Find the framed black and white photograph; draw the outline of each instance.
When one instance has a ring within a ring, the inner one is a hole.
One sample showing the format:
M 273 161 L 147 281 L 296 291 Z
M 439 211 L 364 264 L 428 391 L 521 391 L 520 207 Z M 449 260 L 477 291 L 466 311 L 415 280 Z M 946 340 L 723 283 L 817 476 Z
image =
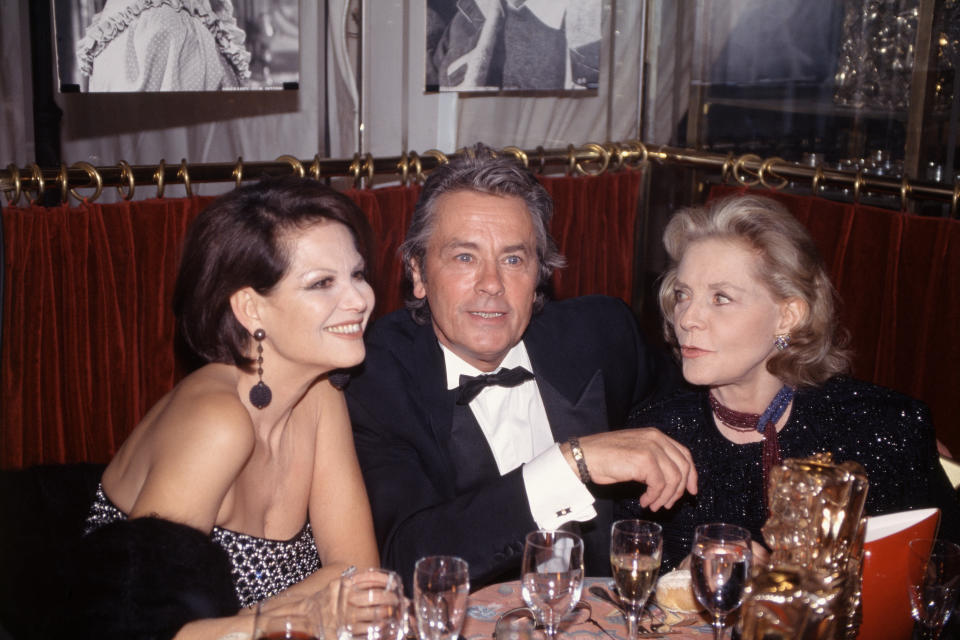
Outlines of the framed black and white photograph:
M 297 89 L 299 81 L 299 0 L 52 0 L 54 9 L 57 62 L 61 92 L 182 92 L 281 89 Z
M 426 90 L 467 92 L 486 91 L 563 91 L 596 90 L 598 86 L 602 37 L 601 29 L 602 7 L 601 0 L 427 0 Z

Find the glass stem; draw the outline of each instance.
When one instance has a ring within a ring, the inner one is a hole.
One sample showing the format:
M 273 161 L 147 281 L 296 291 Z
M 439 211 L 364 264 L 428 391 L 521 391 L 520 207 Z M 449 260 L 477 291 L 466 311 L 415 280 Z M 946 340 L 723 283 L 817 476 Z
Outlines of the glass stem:
M 713 625 L 714 636 L 714 640 L 723 640 L 724 630 L 725 615 L 718 614 L 714 614 Z
M 637 640 L 639 628 L 638 626 L 639 620 L 639 608 L 630 606 L 626 609 L 625 614 L 627 630 L 627 640 Z

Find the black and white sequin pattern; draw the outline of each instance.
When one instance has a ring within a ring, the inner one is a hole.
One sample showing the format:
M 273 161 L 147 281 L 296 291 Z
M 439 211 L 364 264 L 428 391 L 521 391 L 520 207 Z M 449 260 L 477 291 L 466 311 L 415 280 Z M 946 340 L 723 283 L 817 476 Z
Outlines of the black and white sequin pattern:
M 269 597 L 304 579 L 320 567 L 320 562 L 309 521 L 299 533 L 288 541 L 260 538 L 218 527 L 213 528 L 211 538 L 225 550 L 232 564 L 232 573 L 238 598 L 242 606 L 246 607 Z M 99 486 L 85 524 L 85 534 L 114 521 L 126 519 L 127 515 L 118 509 Z
M 778 437 L 782 459 L 806 457 L 819 452 L 831 452 L 836 463 L 852 459 L 865 466 L 869 483 L 865 509 L 871 515 L 923 507 L 942 508 L 940 535 L 952 540 L 960 536 L 960 506 L 939 464 L 929 410 L 923 403 L 891 390 L 839 375 L 817 388 L 798 389 L 787 422 Z M 755 540 L 762 541 L 761 528 L 766 519 L 762 490 L 761 443 L 737 444 L 726 439 L 715 427 L 706 391 L 684 391 L 651 406 L 631 417 L 630 425 L 655 426 L 690 449 L 698 474 L 698 495 L 685 494 L 671 509 L 651 512 L 632 499 L 618 504 L 619 517 L 638 517 L 662 523 L 664 541 L 663 564 L 670 569 L 690 552 L 695 525 L 711 522 L 729 522 L 749 528 Z

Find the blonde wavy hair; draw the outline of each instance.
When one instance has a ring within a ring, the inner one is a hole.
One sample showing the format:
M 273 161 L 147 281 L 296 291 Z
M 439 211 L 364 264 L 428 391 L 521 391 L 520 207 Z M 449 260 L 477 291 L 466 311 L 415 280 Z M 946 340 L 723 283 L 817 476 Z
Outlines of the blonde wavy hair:
M 709 238 L 716 238 L 739 241 L 756 252 L 760 266 L 754 274 L 767 288 L 775 300 L 782 301 L 793 298 L 802 299 L 806 308 L 802 318 L 792 331 L 789 347 L 774 354 L 767 362 L 767 369 L 785 383 L 794 386 L 817 386 L 836 374 L 849 371 L 850 354 L 846 349 L 847 334 L 837 326 L 835 310 L 839 297 L 827 273 L 824 261 L 805 227 L 780 204 L 768 198 L 750 195 L 738 195 L 710 202 L 705 207 L 684 209 L 674 215 L 665 228 L 663 243 L 672 263 L 660 283 L 659 300 L 666 340 L 678 351 L 679 346 L 673 327 L 677 266 L 690 243 Z

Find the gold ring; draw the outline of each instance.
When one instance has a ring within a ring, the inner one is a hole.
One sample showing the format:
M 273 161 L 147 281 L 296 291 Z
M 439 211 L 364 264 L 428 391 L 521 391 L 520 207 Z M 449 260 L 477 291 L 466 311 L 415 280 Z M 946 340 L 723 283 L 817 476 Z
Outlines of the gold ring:
M 20 198 L 21 192 L 21 181 L 19 169 L 15 164 L 12 163 L 8 165 L 7 169 L 10 173 L 11 179 L 13 183 L 13 188 L 4 190 L 4 194 L 9 194 L 12 190 L 13 196 L 7 195 L 7 199 L 8 205 L 12 206 L 16 205 Z
M 162 199 L 163 197 L 165 186 L 165 171 L 166 167 L 165 160 L 162 158 L 153 174 L 153 179 L 157 187 L 156 198 Z
M 361 172 L 366 171 L 367 188 L 371 186 L 374 175 L 373 157 L 370 153 L 366 153 L 362 157 L 359 153 L 355 153 L 352 161 L 348 169 L 353 175 L 354 182 L 352 187 L 359 188 L 364 177 Z
M 529 168 L 529 159 L 527 155 L 523 150 L 518 147 L 514 146 L 508 146 L 503 148 L 503 153 L 508 153 L 512 155 L 522 164 L 524 168 Z
M 291 155 L 281 155 L 275 161 L 284 161 L 290 164 L 296 174 L 300 178 L 304 178 L 305 174 L 305 171 L 303 166 L 299 159 Z
M 61 204 L 65 204 L 69 201 L 68 180 L 68 173 L 66 163 L 61 162 L 57 177 L 57 180 L 60 186 L 60 196 Z
M 234 167 L 231 175 L 235 180 L 236 184 L 236 188 L 240 188 L 243 177 L 243 163 L 242 156 L 239 156 L 236 164 Z
M 537 172 L 542 175 L 545 169 L 545 151 L 542 145 L 538 145 L 536 149 L 538 157 L 538 168 Z
M 45 186 L 45 182 L 42 173 L 42 171 L 37 163 L 30 163 L 31 179 L 33 181 L 36 188 L 36 198 L 28 200 L 31 205 L 36 204 L 41 200 Z
M 78 168 L 83 170 L 87 173 L 89 180 L 85 188 L 92 186 L 95 190 L 91 197 L 86 198 L 78 194 L 75 187 L 68 191 L 78 200 L 87 204 L 95 202 L 97 198 L 101 195 L 103 184 L 102 177 L 99 172 L 91 163 L 80 161 L 73 164 L 70 168 Z
M 640 158 L 638 162 L 639 165 L 642 165 L 648 162 L 649 158 L 649 152 L 647 147 L 641 140 L 635 140 L 628 143 L 632 146 L 640 153 Z
M 437 149 L 430 149 L 422 153 L 423 157 L 432 157 L 438 160 L 438 166 L 449 163 L 448 157 L 441 151 Z
M 608 151 L 600 145 L 595 143 L 588 143 L 583 146 L 588 150 L 593 152 L 601 157 L 600 166 L 594 171 L 586 170 L 579 161 L 575 164 L 575 168 L 581 175 L 599 176 L 608 168 L 610 156 Z
M 374 164 L 374 158 L 371 153 L 365 153 L 363 167 L 367 172 L 365 187 L 371 189 L 373 185 L 375 169 Z
M 822 187 L 822 182 L 824 179 L 824 173 L 822 163 L 818 163 L 815 168 L 814 174 L 812 178 L 812 190 L 814 195 L 818 195 Z
M 772 165 L 777 162 L 783 162 L 783 159 L 779 157 L 774 157 L 764 160 L 758 172 L 758 177 L 761 183 L 767 188 L 773 190 L 778 190 L 783 188 L 789 184 L 789 181 L 785 178 L 776 174 L 772 169 Z M 776 177 L 782 181 L 778 184 L 770 184 L 767 182 L 765 174 L 769 174 L 769 176 Z
M 734 164 L 732 170 L 733 175 L 737 182 L 745 186 L 754 186 L 760 182 L 759 173 L 751 173 L 745 166 L 746 162 L 750 161 L 762 163 L 762 158 L 754 154 L 744 154 L 737 159 Z M 739 174 L 741 170 L 746 174 L 754 177 L 753 181 Z
M 624 165 L 624 149 L 620 144 L 613 142 L 608 142 L 604 145 L 610 155 L 612 162 L 612 167 L 609 169 L 613 172 L 621 170 Z
M 120 160 L 118 164 L 121 168 L 120 181 L 116 188 L 121 197 L 125 200 L 129 200 L 133 198 L 135 187 L 135 183 L 132 170 L 129 164 L 123 160 Z M 128 192 L 124 195 L 123 185 L 121 184 L 125 177 L 127 180 L 128 188 Z
M 910 194 L 911 190 L 911 186 L 909 182 L 908 177 L 904 175 L 901 182 L 901 187 L 900 191 L 901 199 L 901 211 L 906 212 L 908 204 L 908 198 Z
M 193 197 L 191 186 L 191 183 L 188 171 L 188 165 L 186 159 L 182 158 L 177 174 L 177 177 L 182 180 L 185 189 L 186 197 Z
M 951 211 L 951 218 L 957 218 L 958 212 L 958 201 L 960 201 L 960 180 L 954 182 L 954 186 L 952 198 Z
M 854 183 L 853 196 L 853 200 L 854 204 L 859 204 L 860 195 L 863 184 L 863 169 L 859 168 L 855 176 Z

